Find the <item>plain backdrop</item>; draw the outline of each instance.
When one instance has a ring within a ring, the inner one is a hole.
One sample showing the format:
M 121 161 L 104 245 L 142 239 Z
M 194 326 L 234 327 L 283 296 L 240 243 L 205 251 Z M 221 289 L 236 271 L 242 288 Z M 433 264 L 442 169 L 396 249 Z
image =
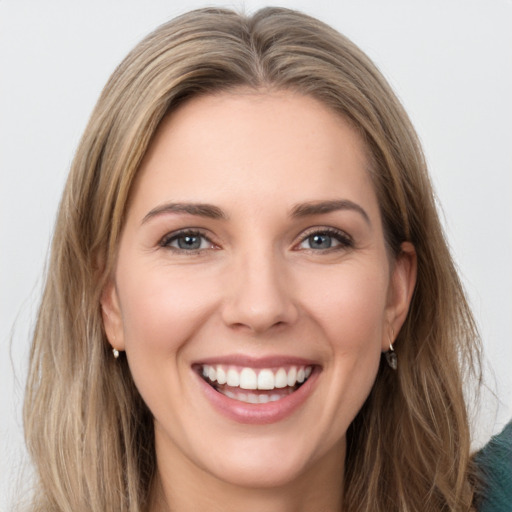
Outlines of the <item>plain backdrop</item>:
M 497 397 L 485 390 L 475 418 L 475 447 L 483 443 L 512 416 L 512 0 L 434 0 L 418 2 L 407 0 L 294 0 L 275 3 L 305 11 L 333 25 L 363 48 L 388 78 L 409 113 L 423 143 L 437 193 L 447 235 L 482 333 L 487 363 L 486 382 Z M 43 271 L 59 198 L 75 148 L 97 98 L 110 73 L 130 49 L 153 28 L 184 11 L 209 4 L 197 1 L 149 0 L 76 0 L 0 0 L 0 510 L 7 509 L 7 503 L 27 481 L 27 475 L 19 477 L 24 465 L 21 408 L 31 332 L 40 295 Z M 219 3 L 215 4 L 252 11 L 265 4 L 259 1 Z

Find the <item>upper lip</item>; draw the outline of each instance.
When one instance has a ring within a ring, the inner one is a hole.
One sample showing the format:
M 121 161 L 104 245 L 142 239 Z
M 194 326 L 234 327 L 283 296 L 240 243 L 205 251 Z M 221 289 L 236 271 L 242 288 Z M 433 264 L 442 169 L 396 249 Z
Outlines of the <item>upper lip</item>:
M 195 361 L 192 366 L 205 365 L 223 365 L 245 367 L 257 369 L 262 368 L 273 368 L 291 366 L 311 366 L 318 365 L 317 361 L 311 359 L 286 355 L 276 355 L 260 357 L 255 357 L 238 354 L 232 354 L 230 355 L 209 357 Z

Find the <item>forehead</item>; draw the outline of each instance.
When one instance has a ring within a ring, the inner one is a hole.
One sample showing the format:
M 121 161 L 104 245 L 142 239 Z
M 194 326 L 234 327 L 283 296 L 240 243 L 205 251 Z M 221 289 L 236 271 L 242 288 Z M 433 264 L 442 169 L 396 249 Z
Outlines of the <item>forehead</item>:
M 163 120 L 150 145 L 141 166 L 132 191 L 133 200 L 143 191 L 146 199 L 153 203 L 168 200 L 215 202 L 229 200 L 249 201 L 274 199 L 281 204 L 322 199 L 334 199 L 347 195 L 357 196 L 348 199 L 375 200 L 369 172 L 365 146 L 357 131 L 344 119 L 316 99 L 288 91 L 264 92 L 260 93 L 241 89 L 220 94 L 197 97 L 185 103 Z

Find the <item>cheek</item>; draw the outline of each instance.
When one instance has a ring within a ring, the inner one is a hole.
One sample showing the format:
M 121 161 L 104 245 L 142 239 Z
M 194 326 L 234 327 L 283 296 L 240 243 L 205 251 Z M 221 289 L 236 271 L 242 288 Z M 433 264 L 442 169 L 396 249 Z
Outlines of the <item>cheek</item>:
M 120 269 L 118 276 L 120 302 L 123 319 L 123 330 L 126 354 L 133 379 L 140 394 L 156 418 L 164 418 L 165 424 L 179 425 L 173 411 L 178 411 L 187 406 L 187 394 L 183 384 L 187 382 L 189 366 L 183 364 L 185 357 L 185 348 L 209 316 L 214 298 L 204 279 L 195 278 L 192 272 L 176 272 L 176 269 L 162 265 L 151 265 L 138 269 L 133 265 L 124 267 L 131 271 L 123 273 L 123 267 L 119 265 Z
M 339 431 L 345 431 L 360 409 L 369 394 L 375 380 L 380 362 L 382 339 L 386 318 L 386 310 L 388 287 L 388 280 L 385 267 L 377 263 L 373 265 L 358 265 L 348 266 L 331 278 L 330 292 L 319 296 L 322 306 L 316 311 L 326 338 L 329 342 L 331 354 L 329 371 L 332 377 L 330 381 L 333 402 L 331 423 L 338 426 Z
M 304 300 L 311 317 L 315 318 L 331 344 L 332 350 L 338 353 L 357 354 L 363 355 L 369 350 L 376 350 L 380 353 L 382 330 L 385 320 L 388 280 L 384 270 L 381 265 L 365 266 L 354 264 L 331 271 L 322 276 L 316 275 L 315 285 L 309 288 L 315 292 L 309 294 L 309 298 Z
M 191 272 L 176 272 L 175 269 L 161 266 L 139 271 L 132 271 L 119 276 L 120 287 L 119 291 L 123 321 L 125 341 L 127 351 L 137 352 L 156 351 L 173 354 L 191 337 L 213 306 L 214 298 L 208 282 Z
M 318 402 L 322 404 L 317 413 L 317 421 L 330 426 L 326 431 L 324 441 L 327 448 L 334 446 L 344 434 L 369 395 L 377 374 L 381 356 L 381 341 L 386 318 L 387 290 L 388 282 L 386 266 L 378 262 L 373 263 L 354 261 L 353 263 L 317 272 L 315 278 L 310 274 L 309 285 L 302 290 L 304 307 L 307 311 L 307 316 L 314 321 L 310 339 L 320 339 L 327 351 L 324 358 L 324 386 Z

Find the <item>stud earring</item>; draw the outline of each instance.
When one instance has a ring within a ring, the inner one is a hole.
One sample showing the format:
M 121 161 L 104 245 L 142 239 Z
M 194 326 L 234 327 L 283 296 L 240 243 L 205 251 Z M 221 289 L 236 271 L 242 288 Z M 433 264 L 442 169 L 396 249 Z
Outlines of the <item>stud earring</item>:
M 113 348 L 112 351 L 114 358 L 117 359 L 119 358 L 119 354 L 120 354 L 118 350 L 115 348 Z

